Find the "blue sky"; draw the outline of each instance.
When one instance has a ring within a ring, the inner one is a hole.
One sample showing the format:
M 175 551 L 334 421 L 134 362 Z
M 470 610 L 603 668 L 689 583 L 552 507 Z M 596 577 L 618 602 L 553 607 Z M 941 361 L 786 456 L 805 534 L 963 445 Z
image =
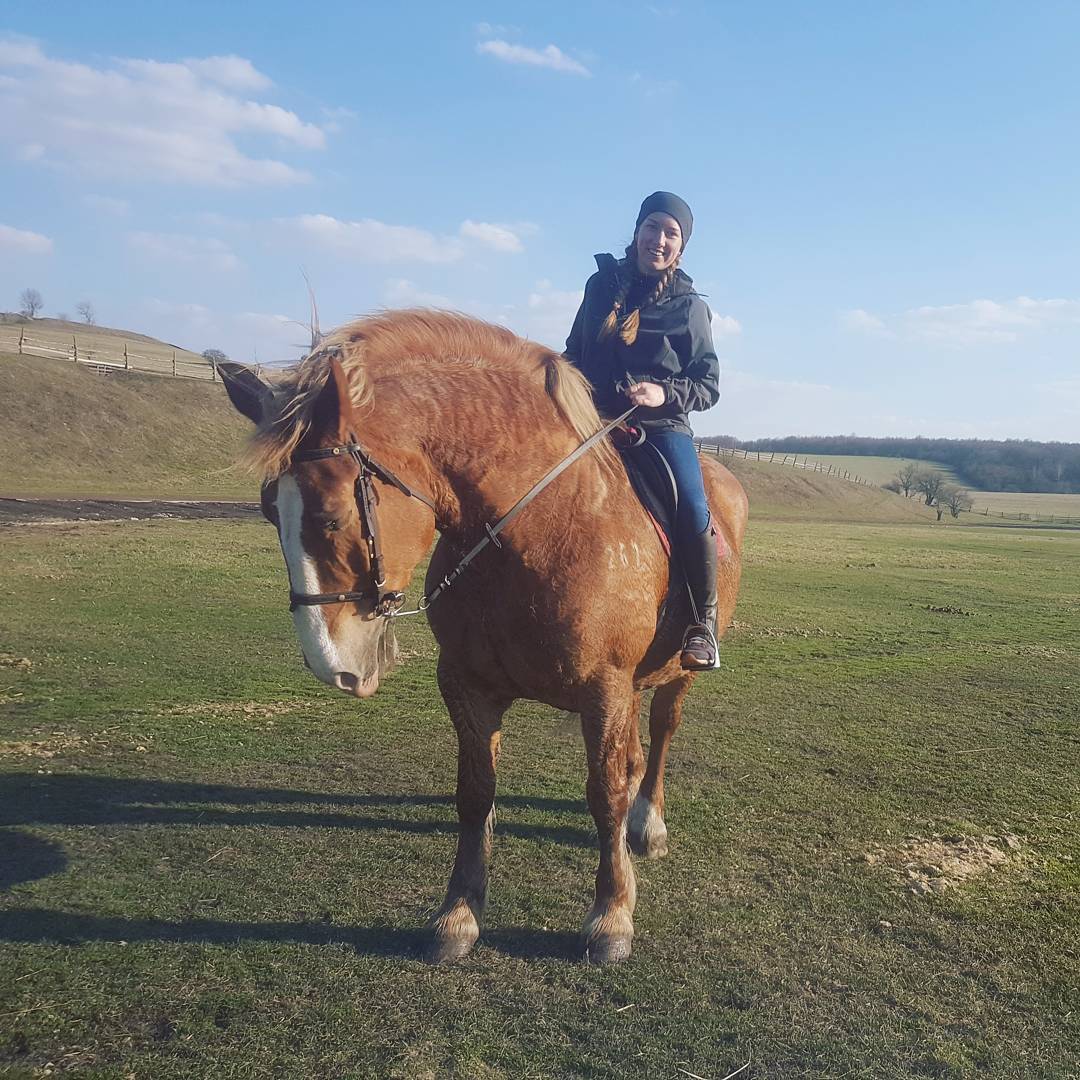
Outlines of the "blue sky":
M 1079 5 L 1068 3 L 516 3 L 480 4 L 87 3 L 7 1 L 0 18 L 0 308 L 15 309 L 22 288 L 38 287 L 51 315 L 90 299 L 101 323 L 144 331 L 196 350 L 217 346 L 239 360 L 282 361 L 298 355 L 307 313 L 302 266 L 314 283 L 324 327 L 378 307 L 428 303 L 462 309 L 561 348 L 595 252 L 620 249 L 629 240 L 640 198 L 658 187 L 677 191 L 694 207 L 696 227 L 683 264 L 709 299 L 724 373 L 722 403 L 693 420 L 699 434 L 769 435 L 846 433 L 1080 440 Z

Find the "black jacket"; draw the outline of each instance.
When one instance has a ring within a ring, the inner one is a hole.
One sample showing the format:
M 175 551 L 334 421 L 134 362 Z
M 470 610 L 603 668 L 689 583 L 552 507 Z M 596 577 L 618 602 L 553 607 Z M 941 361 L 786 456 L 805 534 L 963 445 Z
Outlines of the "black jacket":
M 617 284 L 615 258 L 610 253 L 595 256 L 599 270 L 588 280 L 582 302 L 566 344 L 564 356 L 584 373 L 594 389 L 594 399 L 601 414 L 612 418 L 624 412 L 630 402 L 617 388 L 619 383 L 651 381 L 665 388 L 665 404 L 654 408 L 639 407 L 634 419 L 644 427 L 691 432 L 686 413 L 711 408 L 719 399 L 719 363 L 713 345 L 710 326 L 711 314 L 702 297 L 694 291 L 691 278 L 679 269 L 671 287 L 658 303 L 641 309 L 638 336 L 633 345 L 626 345 L 616 333 L 598 342 L 599 331 L 612 310 Z

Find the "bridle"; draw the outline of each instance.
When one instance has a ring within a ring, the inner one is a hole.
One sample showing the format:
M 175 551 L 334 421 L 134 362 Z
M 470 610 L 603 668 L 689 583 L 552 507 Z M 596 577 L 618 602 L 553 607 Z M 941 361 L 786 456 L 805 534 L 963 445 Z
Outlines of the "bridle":
M 362 533 L 368 548 L 373 586 L 367 590 L 317 594 L 301 594 L 290 589 L 290 612 L 301 606 L 317 606 L 375 600 L 375 614 L 386 619 L 421 613 L 456 581 L 480 552 L 490 544 L 501 547 L 498 535 L 541 491 L 566 469 L 595 446 L 635 410 L 631 407 L 585 440 L 541 478 L 496 523 L 484 523 L 484 534 L 430 593 L 422 596 L 413 611 L 400 611 L 405 598 L 404 592 L 393 591 L 383 592 L 385 577 L 379 528 L 372 479 L 378 479 L 426 505 L 438 516 L 434 501 L 412 488 L 371 456 L 351 433 L 349 442 L 325 448 L 297 452 L 291 457 L 294 464 L 347 456 L 352 458 L 360 470 L 354 485 L 354 494 L 360 518 Z
M 372 587 L 366 590 L 316 594 L 298 593 L 290 589 L 289 597 L 291 613 L 301 606 L 317 606 L 348 603 L 375 599 L 375 615 L 387 617 L 397 614 L 406 594 L 395 591 L 381 592 L 385 585 L 385 571 L 375 495 L 372 480 L 376 478 L 423 503 L 436 513 L 435 504 L 424 495 L 414 490 L 389 469 L 375 460 L 356 439 L 353 434 L 349 442 L 325 448 L 300 451 L 293 454 L 292 462 L 299 463 L 336 458 L 350 457 L 360 470 L 354 483 L 354 496 L 360 520 L 362 533 L 368 549 Z

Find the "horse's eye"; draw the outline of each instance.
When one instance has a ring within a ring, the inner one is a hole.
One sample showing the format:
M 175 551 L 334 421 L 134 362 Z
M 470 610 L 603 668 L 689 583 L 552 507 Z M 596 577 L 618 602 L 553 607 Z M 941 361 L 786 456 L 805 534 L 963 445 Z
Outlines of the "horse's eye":
M 329 532 L 334 532 L 339 530 L 339 522 L 335 519 L 331 519 L 326 522 L 324 528 Z

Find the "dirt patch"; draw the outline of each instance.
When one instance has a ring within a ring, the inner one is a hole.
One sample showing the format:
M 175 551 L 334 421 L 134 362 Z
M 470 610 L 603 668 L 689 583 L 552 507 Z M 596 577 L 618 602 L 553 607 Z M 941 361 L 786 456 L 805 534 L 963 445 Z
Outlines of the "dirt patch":
M 82 753 L 99 749 L 105 744 L 104 740 L 92 736 L 86 737 L 60 731 L 45 732 L 41 730 L 35 730 L 28 739 L 0 742 L 0 756 L 23 756 L 43 760 L 49 760 L 63 754 Z
M 733 620 L 730 624 L 730 628 L 733 633 L 756 639 L 771 638 L 839 638 L 843 636 L 840 632 L 830 630 L 823 627 L 796 627 L 755 626 L 738 620 Z
M 914 895 L 940 894 L 976 878 L 992 873 L 1018 858 L 1022 850 L 1021 840 L 1012 833 L 999 836 L 987 835 L 980 838 L 960 836 L 908 840 L 902 847 L 890 850 L 879 846 L 864 853 L 863 860 L 870 865 L 879 865 L 897 879 L 899 883 Z
M 150 500 L 123 500 L 89 499 L 84 500 L 0 498 L 0 525 L 42 524 L 79 521 L 113 521 L 162 519 L 193 520 L 218 518 L 245 519 L 259 517 L 259 504 L 248 502 Z
M 181 716 L 253 719 L 267 719 L 291 713 L 311 705 L 311 701 L 283 701 L 273 703 L 251 702 L 207 702 L 173 707 L 162 711 L 162 715 L 171 716 Z
M 0 655 L 0 668 L 4 668 L 22 671 L 27 671 L 31 670 L 33 663 L 29 658 L 16 656 L 12 654 L 4 653 Z

